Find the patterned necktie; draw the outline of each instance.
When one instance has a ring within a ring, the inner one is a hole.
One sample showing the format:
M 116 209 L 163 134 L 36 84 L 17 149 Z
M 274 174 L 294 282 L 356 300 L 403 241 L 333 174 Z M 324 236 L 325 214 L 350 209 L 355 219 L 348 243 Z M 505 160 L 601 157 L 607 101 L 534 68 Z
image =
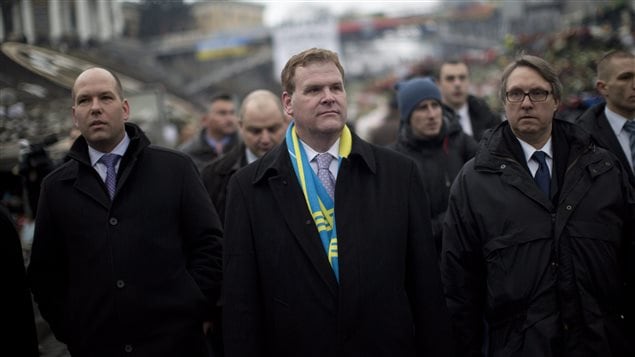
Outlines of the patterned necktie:
M 120 159 L 120 155 L 114 154 L 105 154 L 98 160 L 102 163 L 107 167 L 105 183 L 109 193 L 111 200 L 114 196 L 116 185 L 116 165 L 119 159 Z
M 535 151 L 532 156 L 533 160 L 535 160 L 539 165 L 538 169 L 535 173 L 534 180 L 540 189 L 549 197 L 550 195 L 550 176 L 548 167 L 545 159 L 546 157 L 546 153 L 542 151 Z
M 631 161 L 633 165 L 634 168 L 635 166 L 635 120 L 627 120 L 623 127 L 624 130 L 629 133 L 630 137 Z
M 334 197 L 335 181 L 333 176 L 329 169 L 330 164 L 332 160 L 332 156 L 328 153 L 317 154 L 316 161 L 317 159 L 318 170 L 317 174 L 324 187 L 332 200 Z

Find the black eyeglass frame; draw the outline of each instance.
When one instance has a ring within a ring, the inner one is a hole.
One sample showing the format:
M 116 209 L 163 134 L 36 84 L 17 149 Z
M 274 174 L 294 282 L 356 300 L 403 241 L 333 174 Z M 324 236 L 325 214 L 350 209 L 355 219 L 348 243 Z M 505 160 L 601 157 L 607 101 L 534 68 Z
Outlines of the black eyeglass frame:
M 527 92 L 519 90 L 515 90 L 509 91 L 505 93 L 506 100 L 511 103 L 520 103 L 524 101 L 525 97 L 529 97 L 531 102 L 542 102 L 546 101 L 550 94 L 554 93 L 551 91 L 540 89 L 533 89 Z M 521 93 L 524 95 L 519 99 L 515 99 L 510 98 L 510 94 L 519 94 Z M 544 99 L 543 97 L 544 94 Z

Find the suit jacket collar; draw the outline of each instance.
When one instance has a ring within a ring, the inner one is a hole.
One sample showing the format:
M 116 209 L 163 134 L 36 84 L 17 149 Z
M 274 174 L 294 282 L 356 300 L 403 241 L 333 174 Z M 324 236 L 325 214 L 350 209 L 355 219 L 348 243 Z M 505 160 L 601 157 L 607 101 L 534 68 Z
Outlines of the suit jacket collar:
M 576 120 L 576 123 L 589 133 L 594 142 L 599 146 L 605 148 L 614 154 L 621 163 L 623 168 L 627 173 L 631 185 L 635 186 L 635 175 L 630 169 L 629 160 L 626 156 L 605 114 L 605 109 L 606 103 L 600 104 L 590 108 Z
M 106 207 L 110 205 L 110 199 L 103 183 L 96 172 L 92 167 L 88 152 L 88 145 L 84 137 L 80 136 L 74 142 L 67 156 L 78 163 L 76 174 L 76 176 L 66 178 L 75 180 L 75 187 L 79 190 L 92 197 Z M 131 172 L 135 162 L 143 150 L 150 145 L 150 141 L 136 124 L 126 123 L 125 130 L 130 138 L 130 142 L 127 150 L 121 161 L 117 176 L 117 192 L 124 185 Z
M 240 142 L 239 144 L 234 147 L 228 152 L 224 155 L 217 159 L 218 161 L 214 168 L 214 172 L 222 176 L 230 175 L 232 174 L 241 168 L 247 165 L 247 161 L 245 152 L 246 148 L 244 143 Z
M 131 156 L 135 156 L 151 143 L 150 141 L 140 128 L 136 124 L 130 123 L 125 123 L 125 129 L 130 139 L 130 143 L 121 163 L 122 167 L 127 162 L 129 162 Z M 88 144 L 83 136 L 79 136 L 75 141 L 69 150 L 68 157 L 84 164 L 91 166 L 88 151 Z

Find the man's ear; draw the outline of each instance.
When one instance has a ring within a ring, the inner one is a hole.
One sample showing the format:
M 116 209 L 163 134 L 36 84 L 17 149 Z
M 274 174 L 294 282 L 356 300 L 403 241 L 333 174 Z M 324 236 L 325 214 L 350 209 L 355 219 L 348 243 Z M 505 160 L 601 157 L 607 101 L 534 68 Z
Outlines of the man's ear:
M 603 96 L 605 96 L 607 90 L 606 86 L 606 82 L 598 79 L 596 82 L 596 90 Z
M 128 102 L 127 99 L 124 99 L 122 103 L 122 108 L 124 112 L 124 121 L 126 121 L 129 119 L 130 107 Z
M 76 109 L 74 105 L 71 107 L 72 115 L 72 119 L 73 125 L 75 128 L 79 128 L 79 124 L 78 121 L 75 116 L 75 111 Z
M 286 91 L 284 91 L 282 95 L 282 102 L 283 108 L 285 112 L 289 117 L 293 118 L 293 111 L 291 103 L 292 101 L 292 95 L 290 94 Z

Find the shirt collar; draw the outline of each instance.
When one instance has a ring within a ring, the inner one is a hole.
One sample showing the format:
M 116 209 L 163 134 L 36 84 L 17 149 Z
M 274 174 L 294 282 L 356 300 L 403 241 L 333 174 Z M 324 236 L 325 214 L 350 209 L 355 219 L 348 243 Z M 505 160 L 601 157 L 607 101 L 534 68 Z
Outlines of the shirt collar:
M 258 158 L 258 156 L 252 152 L 249 148 L 245 147 L 245 152 L 247 163 L 249 164 L 257 160 Z
M 223 145 L 223 147 L 228 144 L 231 139 L 231 136 L 225 136 L 221 139 L 220 140 L 216 140 L 211 137 L 207 135 L 205 135 L 205 138 L 207 142 L 210 146 L 215 148 L 217 143 L 219 143 Z
M 616 135 L 616 136 L 620 136 L 619 135 L 623 129 L 624 125 L 627 121 L 627 119 L 609 109 L 608 106 L 605 106 L 605 115 L 613 131 Z
M 311 148 L 310 146 L 300 139 L 299 141 L 300 141 L 304 148 L 308 161 L 311 162 L 320 153 Z M 340 138 L 338 138 L 335 143 L 331 146 L 327 152 L 332 155 L 335 159 L 339 159 L 340 155 L 339 154 L 339 150 Z
M 116 154 L 123 157 L 129 145 L 130 141 L 128 134 L 124 130 L 124 138 L 120 142 L 110 153 Z M 91 166 L 95 166 L 97 162 L 105 153 L 92 148 L 89 144 L 88 149 L 89 155 L 91 162 Z
M 457 110 L 457 112 L 461 117 L 468 118 L 469 114 L 468 108 L 468 104 L 466 102 L 462 107 Z
M 544 144 L 542 148 L 536 149 L 531 145 L 525 142 L 519 138 L 517 138 L 520 143 L 524 153 L 527 163 L 531 160 L 533 153 L 537 151 L 544 151 L 549 158 L 553 158 L 552 143 L 552 139 L 553 138 L 549 137 L 548 141 Z

